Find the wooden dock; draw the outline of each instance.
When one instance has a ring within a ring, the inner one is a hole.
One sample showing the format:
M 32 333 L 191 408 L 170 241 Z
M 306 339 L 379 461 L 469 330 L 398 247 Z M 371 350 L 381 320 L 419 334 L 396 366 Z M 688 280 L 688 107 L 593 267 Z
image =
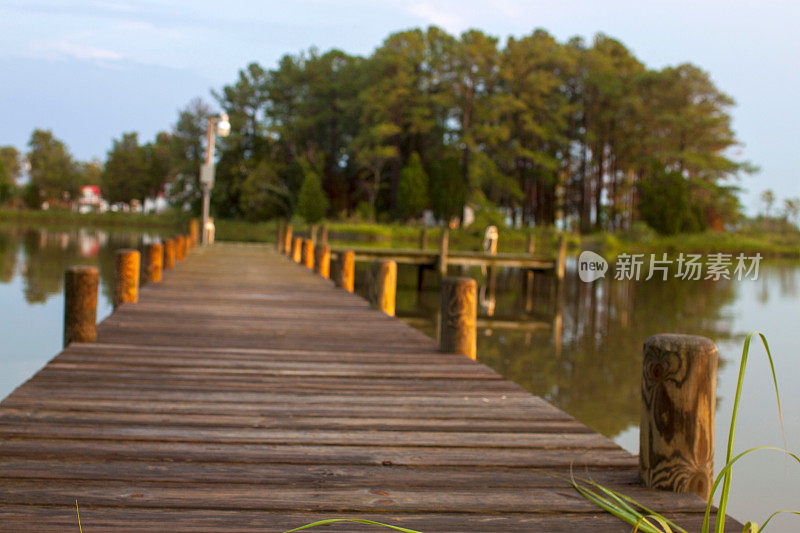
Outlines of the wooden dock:
M 559 410 L 464 356 L 440 354 L 434 341 L 400 321 L 369 308 L 366 302 L 266 247 L 227 244 L 196 251 L 164 275 L 164 282 L 143 286 L 138 304 L 123 304 L 99 326 L 97 343 L 73 343 L 0 404 L 0 531 L 78 531 L 74 505 L 77 499 L 84 531 L 280 531 L 325 518 L 367 518 L 428 532 L 441 531 L 631 531 L 631 527 L 587 502 L 557 475 L 575 471 L 618 489 L 697 531 L 704 507 L 699 497 L 641 489 L 635 457 Z M 320 528 L 329 531 L 376 531 L 364 525 L 342 524 Z
M 448 250 L 447 255 L 447 265 L 471 267 L 476 266 L 501 267 L 508 267 L 542 271 L 556 269 L 556 260 L 546 256 L 538 256 L 521 253 L 503 253 L 491 254 L 484 252 Z M 440 250 L 426 249 L 373 248 L 365 247 L 349 247 L 333 246 L 331 249 L 332 253 L 337 254 L 345 250 L 354 250 L 356 261 L 363 262 L 379 259 L 390 259 L 395 261 L 399 264 L 405 264 L 434 267 L 438 264 L 441 254 Z

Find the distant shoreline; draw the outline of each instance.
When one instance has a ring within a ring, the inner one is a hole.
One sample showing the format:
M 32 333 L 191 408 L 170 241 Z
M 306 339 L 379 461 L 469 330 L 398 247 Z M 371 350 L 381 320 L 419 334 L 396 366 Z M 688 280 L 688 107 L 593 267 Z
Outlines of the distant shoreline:
M 583 235 L 571 234 L 568 238 L 570 250 L 592 249 L 611 259 L 622 253 L 668 254 L 691 253 L 742 253 L 751 254 L 760 253 L 766 258 L 800 259 L 800 233 L 746 233 L 710 232 L 661 236 L 654 233 L 641 234 L 618 232 Z M 146 215 L 135 213 L 95 213 L 83 214 L 62 210 L 37 211 L 27 210 L 0 209 L 0 223 L 29 223 L 94 227 L 183 228 L 192 217 L 187 213 L 172 212 L 156 215 Z M 331 242 L 342 245 L 406 248 L 419 248 L 422 226 L 409 224 L 383 224 L 363 222 L 327 222 Z M 216 221 L 216 238 L 221 241 L 276 242 L 277 221 L 255 222 L 222 219 Z M 484 227 L 471 227 L 450 232 L 450 244 L 453 249 L 481 250 Z M 500 228 L 499 252 L 521 253 L 527 250 L 528 230 Z M 558 235 L 552 228 L 531 230 L 536 236 L 536 254 L 550 255 L 555 252 Z M 438 248 L 441 229 L 437 227 L 427 228 L 427 249 Z M 293 223 L 296 235 L 308 235 L 309 224 L 297 220 Z

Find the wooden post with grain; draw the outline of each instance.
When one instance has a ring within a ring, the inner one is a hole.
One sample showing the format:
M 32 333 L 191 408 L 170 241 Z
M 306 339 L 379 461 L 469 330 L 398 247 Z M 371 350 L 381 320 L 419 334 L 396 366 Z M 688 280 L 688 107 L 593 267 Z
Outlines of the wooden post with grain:
M 74 266 L 67 269 L 65 273 L 64 331 L 63 342 L 64 347 L 73 342 L 95 342 L 97 337 L 96 328 L 99 273 L 97 268 L 86 266 Z
M 320 231 L 320 235 L 319 242 L 324 245 L 328 245 L 329 244 L 328 239 L 329 238 L 328 233 L 328 228 L 327 224 L 322 224 Z
M 181 261 L 185 259 L 185 254 L 184 237 L 181 235 L 177 235 L 174 237 L 175 245 L 175 257 L 176 261 Z
M 397 263 L 392 260 L 374 260 L 370 266 L 370 275 L 369 298 L 371 306 L 382 311 L 390 316 L 395 316 L 396 298 L 397 270 Z
M 533 256 L 535 252 L 536 242 L 536 236 L 533 231 L 529 231 L 528 236 L 527 234 L 526 252 L 528 255 Z
M 314 268 L 314 240 L 310 238 L 303 241 L 302 262 L 307 268 L 312 269 Z
M 287 257 L 291 256 L 293 239 L 292 226 L 291 224 L 287 222 L 284 228 L 284 234 L 283 243 L 284 247 L 283 252 Z
M 443 226 L 440 242 L 440 250 L 438 262 L 438 268 L 441 278 L 445 277 L 447 273 L 447 260 L 449 244 L 449 229 L 447 226 Z
M 164 246 L 164 250 L 163 269 L 172 269 L 175 267 L 176 259 L 176 244 L 174 239 L 166 239 L 163 244 Z
M 277 227 L 276 244 L 276 248 L 280 253 L 285 249 L 284 238 L 285 238 L 284 225 L 285 224 L 283 220 L 279 220 Z
M 302 259 L 302 245 L 303 239 L 300 237 L 296 237 L 293 239 L 292 254 L 292 260 L 297 263 L 300 263 Z
M 190 220 L 189 227 L 190 243 L 191 247 L 195 247 L 199 241 L 199 221 L 194 218 Z
M 137 250 L 124 249 L 116 251 L 116 259 L 113 298 L 114 309 L 123 303 L 134 303 L 138 302 L 138 294 L 140 271 L 140 254 Z
M 448 353 L 460 353 L 475 360 L 477 353 L 477 284 L 474 279 L 463 277 L 445 277 L 441 284 L 441 302 L 440 343 L 441 351 Z
M 355 254 L 353 250 L 348 250 L 339 253 L 334 271 L 333 279 L 336 286 L 344 289 L 351 293 L 354 292 L 355 262 Z
M 556 276 L 559 281 L 563 280 L 565 275 L 565 268 L 567 245 L 567 241 L 565 236 L 561 235 L 559 239 L 558 252 L 556 266 Z
M 150 283 L 156 283 L 162 281 L 162 274 L 164 254 L 163 244 L 158 243 L 152 243 L 146 246 L 144 256 L 143 281 Z
M 704 498 L 708 498 L 713 478 L 714 428 L 716 397 L 716 377 L 718 362 L 717 346 L 708 338 L 693 335 L 661 334 L 652 336 L 644 342 L 640 436 L 640 474 L 645 487 L 697 494 Z
M 423 227 L 420 231 L 419 240 L 419 248 L 424 251 L 427 247 L 428 243 L 428 232 L 427 227 Z
M 330 278 L 330 247 L 326 244 L 317 244 L 315 248 L 314 268 L 316 273 L 326 279 Z

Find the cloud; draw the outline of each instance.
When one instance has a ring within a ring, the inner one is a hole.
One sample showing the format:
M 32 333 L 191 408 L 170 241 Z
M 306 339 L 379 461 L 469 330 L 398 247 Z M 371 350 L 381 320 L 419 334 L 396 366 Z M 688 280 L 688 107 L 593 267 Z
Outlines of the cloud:
M 436 2 L 432 0 L 423 0 L 403 4 L 407 11 L 414 15 L 423 19 L 428 23 L 441 27 L 450 32 L 457 33 L 465 29 L 469 26 L 462 16 L 458 15 L 458 11 L 463 11 L 463 7 L 459 8 L 458 4 L 442 6 L 442 2 Z
M 123 55 L 113 50 L 84 44 L 68 40 L 62 40 L 58 41 L 46 41 L 38 42 L 33 44 L 33 50 L 35 55 L 41 55 L 47 57 L 66 58 L 74 58 L 82 60 L 107 61 L 118 61 L 124 59 Z

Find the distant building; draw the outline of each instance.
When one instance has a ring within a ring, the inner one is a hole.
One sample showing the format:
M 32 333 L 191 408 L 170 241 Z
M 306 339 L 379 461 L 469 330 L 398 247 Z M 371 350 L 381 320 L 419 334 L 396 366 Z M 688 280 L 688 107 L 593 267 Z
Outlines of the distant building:
M 103 199 L 99 187 L 92 185 L 81 186 L 80 195 L 77 201 L 77 210 L 81 213 L 86 213 L 95 212 L 102 213 L 108 211 L 108 202 Z
M 158 214 L 166 211 L 169 209 L 170 205 L 165 192 L 161 191 L 155 198 L 149 197 L 145 197 L 143 205 L 143 211 L 145 214 L 154 213 Z

